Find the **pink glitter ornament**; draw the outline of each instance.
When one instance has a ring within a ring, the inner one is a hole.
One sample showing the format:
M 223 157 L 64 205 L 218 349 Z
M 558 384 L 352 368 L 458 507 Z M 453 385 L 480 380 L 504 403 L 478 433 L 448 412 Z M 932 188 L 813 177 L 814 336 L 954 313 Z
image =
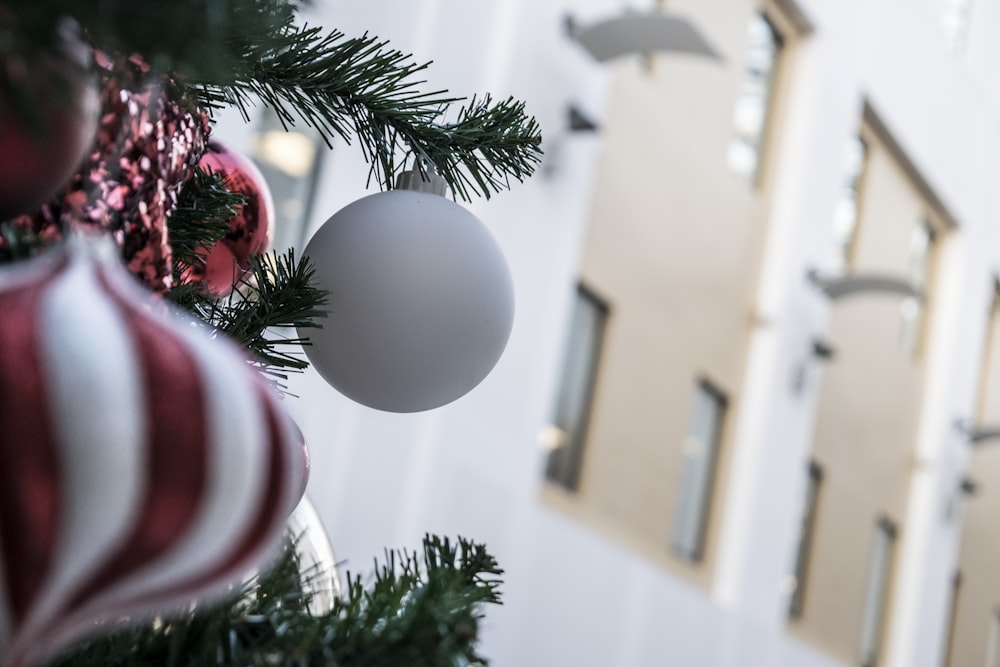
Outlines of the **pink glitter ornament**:
M 214 140 L 209 142 L 200 162 L 201 167 L 222 176 L 228 190 L 245 196 L 245 201 L 237 214 L 230 219 L 230 230 L 226 236 L 205 252 L 204 267 L 194 267 L 185 277 L 186 282 L 204 281 L 208 290 L 218 296 L 226 296 L 232 291 L 234 283 L 247 272 L 251 255 L 263 253 L 269 249 L 273 240 L 275 214 L 273 200 L 265 178 L 249 158 Z
M 222 592 L 271 554 L 285 522 L 303 494 L 306 466 L 300 437 L 263 380 L 236 346 L 211 337 L 168 311 L 124 271 L 110 242 L 99 245 L 77 238 L 30 261 L 0 269 L 0 461 L 0 665 L 25 665 L 40 662 L 65 646 L 122 619 L 166 614 Z
M 95 145 L 78 172 L 63 191 L 34 214 L 13 220 L 24 231 L 49 239 L 59 239 L 62 229 L 96 228 L 110 232 L 130 270 L 156 292 L 166 292 L 172 285 L 172 253 L 168 237 L 167 220 L 176 205 L 180 187 L 191 177 L 204 149 L 210 126 L 207 114 L 176 96 L 168 79 L 150 76 L 148 66 L 137 56 L 112 60 L 98 52 L 96 58 L 104 76 L 101 103 L 102 114 Z

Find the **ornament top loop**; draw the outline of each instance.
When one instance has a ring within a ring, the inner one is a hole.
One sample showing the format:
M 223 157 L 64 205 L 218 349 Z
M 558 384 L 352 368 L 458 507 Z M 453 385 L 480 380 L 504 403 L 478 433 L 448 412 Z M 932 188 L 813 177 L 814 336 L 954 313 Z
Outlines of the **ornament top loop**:
M 446 196 L 448 184 L 431 166 L 425 165 L 422 171 L 415 161 L 412 169 L 401 172 L 397 179 L 396 188 L 401 189 L 436 194 L 442 196 Z

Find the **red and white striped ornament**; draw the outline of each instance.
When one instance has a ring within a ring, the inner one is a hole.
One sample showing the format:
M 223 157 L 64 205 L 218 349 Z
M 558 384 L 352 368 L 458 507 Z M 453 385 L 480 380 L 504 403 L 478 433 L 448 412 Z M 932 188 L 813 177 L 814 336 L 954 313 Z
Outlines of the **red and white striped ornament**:
M 121 266 L 112 246 L 74 238 L 70 243 L 28 263 L 0 271 L 0 665 L 29 665 L 125 616 L 159 614 L 221 592 L 268 556 L 303 491 L 306 464 L 295 428 L 238 346 L 205 335 L 200 329 L 150 302 L 150 297 Z

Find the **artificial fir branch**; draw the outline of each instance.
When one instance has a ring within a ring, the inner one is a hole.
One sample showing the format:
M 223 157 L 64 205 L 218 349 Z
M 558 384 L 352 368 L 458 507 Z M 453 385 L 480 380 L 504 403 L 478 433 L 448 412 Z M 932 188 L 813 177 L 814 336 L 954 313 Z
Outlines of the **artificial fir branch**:
M 238 213 L 239 206 L 246 201 L 243 195 L 229 191 L 220 175 L 196 167 L 193 177 L 184 184 L 178 198 L 178 202 L 169 219 L 169 232 L 174 264 L 174 284 L 181 284 L 181 277 L 185 269 L 204 261 L 204 253 L 230 231 L 230 219 Z
M 91 45 L 112 54 L 136 53 L 208 109 L 233 103 L 246 114 L 258 102 L 274 108 L 287 127 L 300 119 L 316 127 L 329 143 L 334 137 L 358 142 L 377 180 L 387 188 L 412 155 L 435 168 L 460 197 L 487 196 L 532 173 L 540 159 L 540 130 L 519 101 L 453 98 L 442 92 L 421 92 L 423 66 L 371 36 L 348 40 L 342 34 L 295 24 L 296 0 L 94 0 L 13 0 L 0 6 L 0 58 L 16 57 L 25 44 L 51 48 L 56 21 L 74 16 Z M 427 538 L 421 553 L 392 552 L 369 584 L 349 575 L 347 589 L 329 613 L 317 617 L 307 613 L 308 587 L 293 551 L 288 550 L 273 571 L 249 583 L 226 602 L 171 621 L 125 629 L 88 644 L 57 662 L 60 666 L 327 665 L 346 667 L 437 667 L 487 664 L 475 649 L 482 604 L 499 603 L 499 567 L 482 545 Z M 306 368 L 307 362 L 294 354 L 300 339 L 280 331 L 316 326 L 326 295 L 310 285 L 310 264 L 289 255 L 253 259 L 251 272 L 228 299 L 215 300 L 198 285 L 177 286 L 166 296 L 197 314 L 207 326 L 232 337 L 260 359 L 264 370 L 280 377 L 282 370 Z M 199 250 L 224 235 L 223 217 L 236 200 L 218 189 L 219 183 L 197 176 L 184 188 L 181 205 L 169 221 L 171 243 L 180 268 Z M 30 255 L 36 240 L 0 230 L 15 255 Z
M 325 32 L 317 27 L 297 26 L 289 15 L 276 33 L 263 42 L 250 35 L 243 41 L 244 61 L 255 64 L 250 72 L 238 72 L 229 86 L 194 82 L 206 106 L 234 105 L 249 119 L 249 110 L 258 99 L 275 110 L 286 127 L 299 117 L 318 130 L 328 143 L 333 135 L 349 141 L 356 135 L 374 176 L 388 188 L 413 154 L 434 166 L 458 196 L 468 200 L 471 194 L 487 196 L 508 186 L 509 176 L 521 180 L 530 175 L 539 161 L 541 137 L 537 122 L 525 114 L 524 104 L 511 98 L 495 104 L 489 96 L 472 100 L 459 111 L 456 122 L 442 120 L 449 105 L 463 101 L 439 92 L 420 92 L 417 76 L 427 65 L 415 63 L 410 56 L 386 48 L 386 43 L 368 35 L 347 40 L 340 31 Z
M 488 195 L 490 191 L 498 191 L 509 187 L 509 176 L 521 181 L 532 174 L 540 159 L 540 132 L 535 119 L 526 117 L 524 103 L 510 98 L 494 104 L 489 95 L 482 98 L 473 97 L 460 111 L 456 121 L 442 125 L 438 131 L 419 137 L 412 136 L 407 139 L 420 156 L 436 167 L 438 172 L 460 196 L 467 199 L 470 192 Z M 468 155 L 477 155 L 479 159 L 469 160 Z
M 318 327 L 317 320 L 325 315 L 326 292 L 313 285 L 314 271 L 307 258 L 296 259 L 293 249 L 283 255 L 271 254 L 251 257 L 249 274 L 238 282 L 232 294 L 220 299 L 214 298 L 198 285 L 186 285 L 174 288 L 168 295 L 171 300 L 190 311 L 215 331 L 223 333 L 248 349 L 260 364 L 263 371 L 277 378 L 283 378 L 286 370 L 302 370 L 308 367 L 308 361 L 294 353 L 307 341 L 296 335 L 286 335 L 281 332 L 291 329 L 299 330 Z
M 484 604 L 500 604 L 499 577 L 503 572 L 483 545 L 459 537 L 457 542 L 435 536 L 425 536 L 421 554 L 403 551 L 388 553 L 367 583 L 359 576 L 347 575 L 349 586 L 330 611 L 316 616 L 308 613 L 311 571 L 302 572 L 296 551 L 288 544 L 272 570 L 245 584 L 223 603 L 171 620 L 130 627 L 85 644 L 57 660 L 51 667 L 173 667 L 238 665 L 242 667 L 282 666 L 287 667 L 450 667 L 489 664 L 475 649 Z
M 158 71 L 170 71 L 182 78 L 196 78 L 225 82 L 240 65 L 241 54 L 232 50 L 231 37 L 238 34 L 251 35 L 258 40 L 266 40 L 272 27 L 280 24 L 303 3 L 295 0 L 187 0 L 168 2 L 152 0 L 94 0 L 83 3 L 78 0 L 8 0 L 0 10 L 0 54 L 17 53 L 26 48 L 44 48 L 52 42 L 57 24 L 70 16 L 81 26 L 89 41 L 103 51 L 117 53 L 138 53 Z
M 431 667 L 438 665 L 484 665 L 488 662 L 474 650 L 483 603 L 500 604 L 499 579 L 502 571 L 483 545 L 459 538 L 457 545 L 435 536 L 426 536 L 421 556 L 406 552 L 388 553 L 383 564 L 376 564 L 375 581 L 366 587 L 359 577 L 349 578 L 346 595 L 336 603 L 333 613 L 343 618 L 332 655 L 335 665 L 362 665 L 372 667 L 404 664 Z
M 396 176 L 414 155 L 434 167 L 462 200 L 478 194 L 486 197 L 509 186 L 510 177 L 521 180 L 533 173 L 541 158 L 539 124 L 525 113 L 524 103 L 511 99 L 495 102 L 488 96 L 470 99 L 449 122 L 448 109 L 466 100 L 439 92 L 421 92 L 419 75 L 427 67 L 371 36 L 348 39 L 340 32 L 296 24 L 297 3 L 291 0 L 188 0 L 184 2 L 136 2 L 132 0 L 102 0 L 81 10 L 79 0 L 31 0 L 11 6 L 19 27 L 32 33 L 51 34 L 56 17 L 74 16 L 96 48 L 122 53 L 138 52 L 158 71 L 169 71 L 176 82 L 189 86 L 206 109 L 234 105 L 249 119 L 249 110 L 259 102 L 274 109 L 286 127 L 299 119 L 316 128 L 328 143 L 336 136 L 348 141 L 356 138 L 371 168 L 371 175 L 384 187 L 392 187 Z

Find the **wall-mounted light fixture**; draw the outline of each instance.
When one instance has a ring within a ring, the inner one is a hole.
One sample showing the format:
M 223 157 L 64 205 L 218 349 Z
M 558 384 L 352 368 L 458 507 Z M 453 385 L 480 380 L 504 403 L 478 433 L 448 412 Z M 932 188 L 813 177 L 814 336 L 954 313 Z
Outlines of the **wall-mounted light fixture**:
M 854 295 L 872 293 L 888 293 L 923 300 L 925 295 L 907 279 L 895 276 L 874 274 L 855 274 L 832 277 L 822 277 L 814 270 L 810 270 L 807 274 L 807 279 L 816 286 L 828 297 L 832 300 Z
M 564 126 L 557 131 L 547 143 L 545 147 L 545 153 L 540 173 L 547 177 L 551 177 L 556 173 L 561 162 L 565 141 L 572 135 L 597 135 L 600 131 L 600 125 L 589 116 L 576 104 L 571 103 L 567 106 Z
M 683 53 L 721 60 L 720 56 L 690 21 L 674 14 L 661 11 L 629 12 L 585 26 L 579 26 L 571 15 L 566 17 L 567 33 L 599 62 L 605 62 L 624 55 L 663 52 Z
M 571 132 L 584 132 L 582 133 L 596 132 L 600 129 L 599 125 L 583 112 L 574 104 L 570 104 L 567 111 L 567 129 Z
M 977 446 L 984 444 L 988 441 L 996 439 L 1000 439 L 1000 424 L 976 424 L 968 428 L 967 431 L 970 443 Z
M 974 423 L 970 419 L 960 418 L 954 418 L 953 423 L 954 429 L 960 432 L 967 437 L 969 443 L 975 446 L 986 444 L 993 440 L 1000 440 L 1000 423 Z
M 812 340 L 811 347 L 813 356 L 820 361 L 832 361 L 836 355 L 836 350 L 830 342 L 820 338 L 816 338 Z

